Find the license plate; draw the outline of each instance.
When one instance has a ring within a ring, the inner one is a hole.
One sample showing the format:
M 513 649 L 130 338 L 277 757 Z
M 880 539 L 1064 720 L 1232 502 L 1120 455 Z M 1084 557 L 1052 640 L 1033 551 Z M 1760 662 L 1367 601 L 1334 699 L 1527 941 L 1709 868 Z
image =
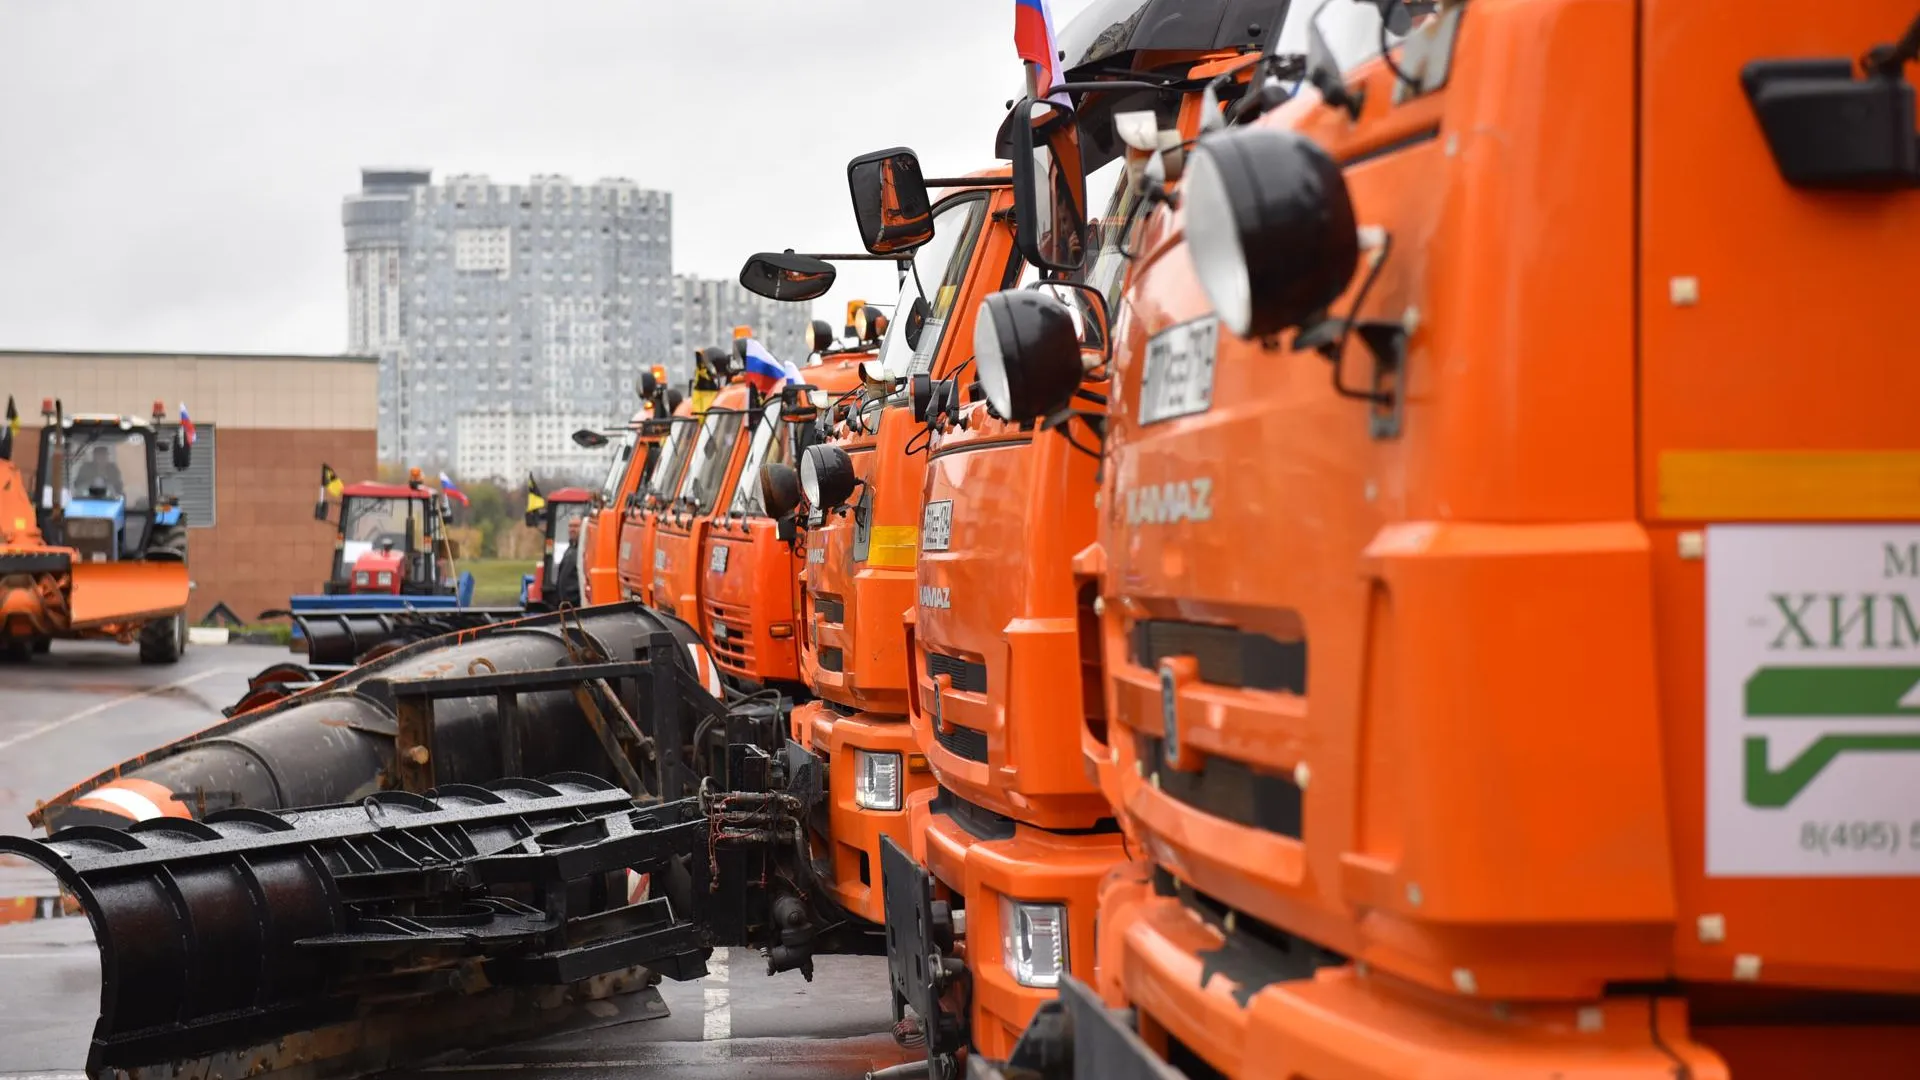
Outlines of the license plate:
M 1203 412 L 1211 407 L 1218 326 L 1217 318 L 1209 316 L 1172 327 L 1151 338 L 1148 347 L 1140 397 L 1140 422 L 1146 424 Z
M 710 558 L 710 571 L 716 573 L 724 573 L 726 569 L 730 547 L 723 545 L 716 545 L 712 551 Z
M 939 500 L 928 503 L 923 512 L 922 547 L 925 551 L 936 552 L 949 550 L 952 514 L 952 500 Z

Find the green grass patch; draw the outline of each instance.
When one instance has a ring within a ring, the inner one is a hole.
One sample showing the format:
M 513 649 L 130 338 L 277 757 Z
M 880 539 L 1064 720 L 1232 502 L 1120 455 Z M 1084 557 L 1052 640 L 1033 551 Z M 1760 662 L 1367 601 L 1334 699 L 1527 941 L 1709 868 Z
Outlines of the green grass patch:
M 522 575 L 532 573 L 538 564 L 530 560 L 494 559 L 461 560 L 457 565 L 460 571 L 472 573 L 475 580 L 474 605 L 478 607 L 494 607 L 513 606 L 518 603 Z

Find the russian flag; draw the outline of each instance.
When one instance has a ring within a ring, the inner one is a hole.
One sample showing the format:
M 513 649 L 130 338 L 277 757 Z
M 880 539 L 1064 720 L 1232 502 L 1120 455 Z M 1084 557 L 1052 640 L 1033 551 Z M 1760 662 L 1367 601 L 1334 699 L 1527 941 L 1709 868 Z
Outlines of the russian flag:
M 183 401 L 179 407 L 180 424 L 186 444 L 190 447 L 196 444 L 197 438 L 197 432 Z
M 1038 66 L 1043 77 L 1042 90 L 1060 83 L 1059 54 L 1055 39 L 1054 26 L 1047 0 L 1015 0 L 1014 40 L 1019 57 L 1024 61 Z M 1055 95 L 1056 99 L 1064 100 L 1062 95 Z
M 459 490 L 448 474 L 443 471 L 439 475 L 439 482 L 442 489 L 449 497 L 458 501 L 461 505 L 466 506 L 469 502 L 468 497 Z
M 749 338 L 746 343 L 743 365 L 743 379 L 763 396 L 771 396 L 788 378 L 797 378 L 797 370 L 779 361 L 755 339 Z

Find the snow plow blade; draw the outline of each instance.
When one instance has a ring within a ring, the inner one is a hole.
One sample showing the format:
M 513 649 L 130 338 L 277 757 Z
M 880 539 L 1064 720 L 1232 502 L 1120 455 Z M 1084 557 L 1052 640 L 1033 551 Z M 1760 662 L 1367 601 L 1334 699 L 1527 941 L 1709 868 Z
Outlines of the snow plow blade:
M 525 618 L 527 613 L 519 608 L 405 609 L 379 611 L 345 608 L 263 612 L 263 617 L 288 616 L 305 646 L 309 667 L 345 669 L 363 661 L 377 648 L 392 648 L 462 630 Z
M 142 1080 L 276 1073 L 308 1080 L 362 1075 L 454 1049 L 473 1049 L 553 1029 L 575 1018 L 568 1004 L 651 986 L 649 971 L 680 980 L 705 974 L 706 933 L 663 897 L 628 904 L 627 873 L 647 873 L 688 911 L 695 883 L 707 885 L 708 820 L 695 800 L 637 807 L 627 792 L 593 776 L 568 774 L 541 781 L 508 778 L 482 786 L 446 785 L 427 795 L 383 791 L 351 804 L 288 811 L 228 810 L 197 821 L 161 817 L 124 830 L 79 825 L 44 840 L 0 836 L 0 853 L 26 857 L 50 869 L 86 912 L 101 952 L 101 1008 L 86 1066 L 89 1077 Z
M 93 562 L 74 561 L 71 565 L 70 626 L 76 630 L 106 624 L 170 617 L 185 608 L 189 598 L 189 573 L 186 563 L 155 561 Z
M 245 713 L 116 765 L 47 800 L 28 817 L 33 824 L 53 829 L 85 824 L 121 827 L 151 817 L 199 818 L 234 806 L 267 809 L 346 802 L 383 789 L 403 787 L 395 746 L 401 727 L 399 695 L 407 685 L 486 673 L 579 670 L 598 662 L 652 659 L 648 667 L 673 694 L 658 701 L 640 690 L 656 681 L 637 671 L 604 683 L 587 675 L 521 693 L 489 691 L 439 702 L 430 724 L 435 757 L 430 779 L 416 775 L 411 791 L 449 783 L 480 783 L 508 776 L 576 771 L 621 778 L 646 765 L 628 765 L 632 737 L 612 756 L 604 739 L 610 721 L 626 732 L 611 696 L 648 734 L 666 711 L 682 711 L 691 698 L 716 711 L 723 708 L 700 690 L 693 628 L 623 603 L 475 629 L 407 645 L 314 687 L 306 682 L 326 675 L 276 664 L 249 688 Z M 581 701 L 580 687 L 593 690 L 586 703 L 598 711 L 598 724 Z

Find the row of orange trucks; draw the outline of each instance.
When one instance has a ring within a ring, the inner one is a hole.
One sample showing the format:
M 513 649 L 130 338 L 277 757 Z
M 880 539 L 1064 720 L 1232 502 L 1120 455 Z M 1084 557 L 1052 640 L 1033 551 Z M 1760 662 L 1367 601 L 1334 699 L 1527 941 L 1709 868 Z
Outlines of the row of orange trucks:
M 1781 1078 L 1920 1074 L 1920 450 L 1906 414 L 1920 381 L 1891 313 L 1920 270 L 1920 141 L 1914 107 L 1920 12 L 1891 0 L 1824 6 L 1635 0 L 1096 1 L 1055 37 L 1043 3 L 1017 2 L 1026 89 L 981 155 L 1006 164 L 931 177 L 904 147 L 854 157 L 847 172 L 863 254 L 903 270 L 892 310 L 855 303 L 842 334 L 816 323 L 806 364 L 768 370 L 750 337 L 701 361 L 737 377 L 633 429 L 582 537 L 586 606 L 516 625 L 567 653 L 553 668 L 510 675 L 499 635 L 421 643 L 331 685 L 338 699 L 394 702 L 387 788 L 310 801 L 384 800 L 435 825 L 519 813 L 513 848 L 457 850 L 495 888 L 541 867 L 622 868 L 628 887 L 498 969 L 580 974 L 581 953 L 644 939 L 653 970 L 686 978 L 714 943 L 757 946 L 772 974 L 828 949 L 885 952 L 899 1040 L 914 1057 L 874 1075 L 993 1079 Z M 534 752 L 514 741 L 468 776 L 434 775 L 416 699 L 468 718 L 518 689 L 579 701 L 623 791 L 474 787 Z M 52 864 L 77 891 L 180 854 L 102 854 L 60 834 L 8 847 Z M 750 258 L 741 283 L 779 301 L 823 296 L 843 258 L 785 251 Z M 158 751 L 49 803 L 49 816 L 130 775 L 185 804 Z M 259 844 L 347 844 L 307 816 Z

